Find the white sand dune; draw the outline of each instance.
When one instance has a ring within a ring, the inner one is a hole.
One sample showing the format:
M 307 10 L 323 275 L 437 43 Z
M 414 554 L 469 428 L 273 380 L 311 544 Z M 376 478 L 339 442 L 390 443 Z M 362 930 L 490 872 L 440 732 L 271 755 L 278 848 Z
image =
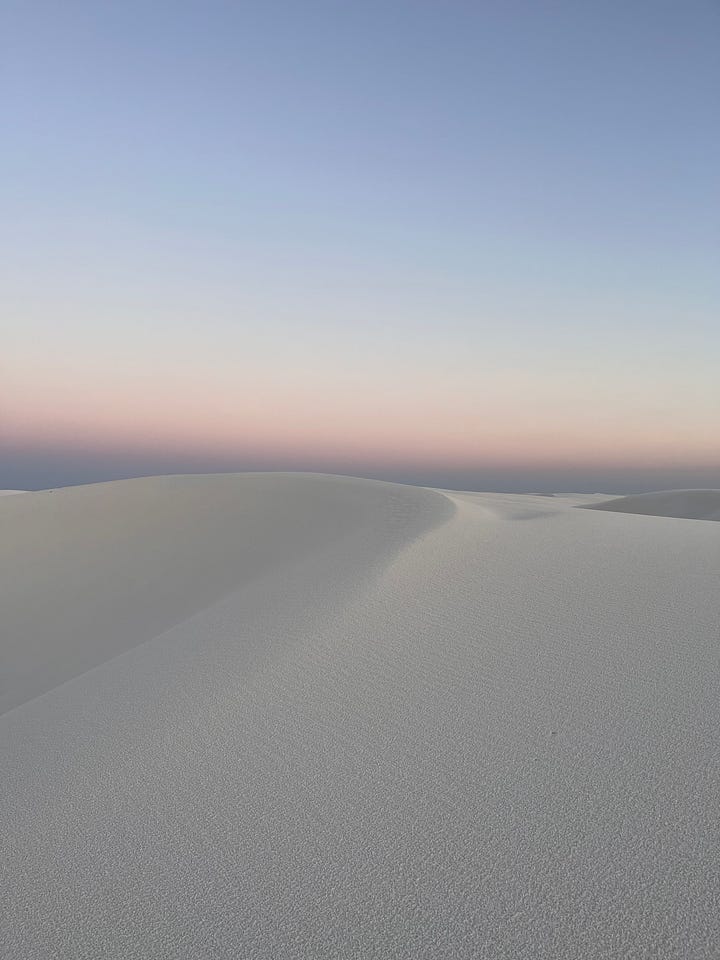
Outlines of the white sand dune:
M 184 958 L 712 958 L 720 941 L 718 812 L 720 712 L 718 657 L 720 525 L 575 509 L 589 498 L 450 493 L 346 478 L 294 475 L 241 475 L 137 480 L 5 498 L 0 506 L 0 614 L 6 713 L 0 718 L 3 878 L 0 955 L 10 960 L 57 957 Z
M 696 490 L 692 489 L 657 492 L 616 498 L 606 502 L 591 504 L 586 508 L 651 516 L 659 516 L 672 518 L 720 521 L 720 490 Z
M 367 541 L 373 560 L 394 543 L 395 534 L 385 526 L 393 523 L 398 495 L 389 495 L 386 483 L 306 475 L 250 474 L 147 478 L 46 491 L 11 499 L 1 510 L 3 548 L 0 554 L 0 603 L 4 634 L 0 713 L 174 626 L 228 593 L 266 575 L 276 576 L 291 563 L 319 558 L 339 545 L 352 558 L 352 540 Z M 404 498 L 401 516 L 426 518 L 421 506 L 427 501 L 444 506 L 436 494 L 420 491 Z

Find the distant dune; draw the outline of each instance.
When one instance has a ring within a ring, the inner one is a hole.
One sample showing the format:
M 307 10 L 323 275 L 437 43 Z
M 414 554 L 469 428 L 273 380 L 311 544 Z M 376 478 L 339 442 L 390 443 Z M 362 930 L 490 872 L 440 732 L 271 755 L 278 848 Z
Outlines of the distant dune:
M 595 497 L 458 493 L 346 478 L 292 474 L 144 478 L 7 497 L 0 502 L 0 615 L 2 666 L 0 825 L 4 877 L 0 953 L 4 960 L 143 958 L 475 960 L 562 960 L 651 957 L 675 960 L 714 958 L 719 940 L 717 842 L 719 708 L 720 525 L 609 515 Z M 712 514 L 715 491 L 692 491 L 618 499 L 678 512 Z
M 673 490 L 622 497 L 605 502 L 587 505 L 586 509 L 604 510 L 614 512 L 629 513 L 642 515 L 701 520 L 720 521 L 720 490 Z

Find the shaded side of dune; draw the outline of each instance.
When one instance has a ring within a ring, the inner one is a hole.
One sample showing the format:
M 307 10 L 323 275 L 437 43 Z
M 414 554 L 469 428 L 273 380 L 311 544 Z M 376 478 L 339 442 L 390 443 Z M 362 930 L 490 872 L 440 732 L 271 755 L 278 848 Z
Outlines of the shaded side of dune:
M 0 647 L 0 714 L 162 633 L 224 597 L 264 577 L 278 577 L 291 566 L 332 555 L 334 564 L 350 576 L 387 555 L 453 509 L 445 496 L 424 489 L 353 478 L 318 475 L 258 474 L 153 477 L 73 487 L 3 498 L 0 514 L 0 608 L 2 612 L 2 643 Z

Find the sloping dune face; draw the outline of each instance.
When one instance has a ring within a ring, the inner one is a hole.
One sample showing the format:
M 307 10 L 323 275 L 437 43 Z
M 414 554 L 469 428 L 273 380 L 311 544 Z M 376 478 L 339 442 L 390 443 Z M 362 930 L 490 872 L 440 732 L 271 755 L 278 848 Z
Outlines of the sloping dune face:
M 5 711 L 165 631 L 231 591 L 355 538 L 370 539 L 382 553 L 388 534 L 376 535 L 401 515 L 410 521 L 431 512 L 429 500 L 442 510 L 448 506 L 438 494 L 348 478 L 273 474 L 143 478 L 8 497 L 0 510 L 0 602 L 3 636 L 0 712 Z
M 619 498 L 601 503 L 589 505 L 585 508 L 650 516 L 703 520 L 720 521 L 720 490 L 676 490 L 650 493 Z
M 52 656 L 53 626 L 68 605 L 93 608 L 96 621 L 77 623 L 86 657 L 99 644 L 98 664 L 0 716 L 0 835 L 4 881 L 0 949 L 2 960 L 260 958 L 436 960 L 595 960 L 645 958 L 715 960 L 720 936 L 717 820 L 720 681 L 718 673 L 720 525 L 574 509 L 588 498 L 444 493 L 332 477 L 177 478 L 24 497 L 23 521 L 13 520 L 15 551 L 25 550 L 24 574 L 5 569 L 41 610 L 28 613 L 45 633 L 32 649 Z M 105 639 L 126 612 L 135 638 L 108 649 Z M 59 531 L 84 522 L 83 499 L 94 518 L 79 542 Z M 149 640 L 171 609 L 177 623 Z M 31 519 L 31 503 L 47 512 L 42 522 Z M 48 505 L 58 495 L 67 496 L 67 509 Z

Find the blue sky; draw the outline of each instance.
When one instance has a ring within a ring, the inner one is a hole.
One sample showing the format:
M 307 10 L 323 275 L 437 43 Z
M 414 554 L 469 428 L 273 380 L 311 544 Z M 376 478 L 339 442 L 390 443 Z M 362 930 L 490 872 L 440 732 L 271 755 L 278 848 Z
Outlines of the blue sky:
M 610 470 L 636 488 L 679 473 L 705 478 L 719 467 L 720 272 L 718 268 L 720 9 L 715 3 L 124 3 L 25 3 L 5 7 L 3 88 L 8 140 L 1 159 L 5 229 L 0 274 L 6 294 L 7 353 L 0 369 L 6 385 L 0 396 L 6 485 L 53 485 L 70 473 L 75 480 L 162 469 L 164 464 L 326 467 L 419 479 L 463 472 L 517 486 L 531 470 L 591 486 Z

